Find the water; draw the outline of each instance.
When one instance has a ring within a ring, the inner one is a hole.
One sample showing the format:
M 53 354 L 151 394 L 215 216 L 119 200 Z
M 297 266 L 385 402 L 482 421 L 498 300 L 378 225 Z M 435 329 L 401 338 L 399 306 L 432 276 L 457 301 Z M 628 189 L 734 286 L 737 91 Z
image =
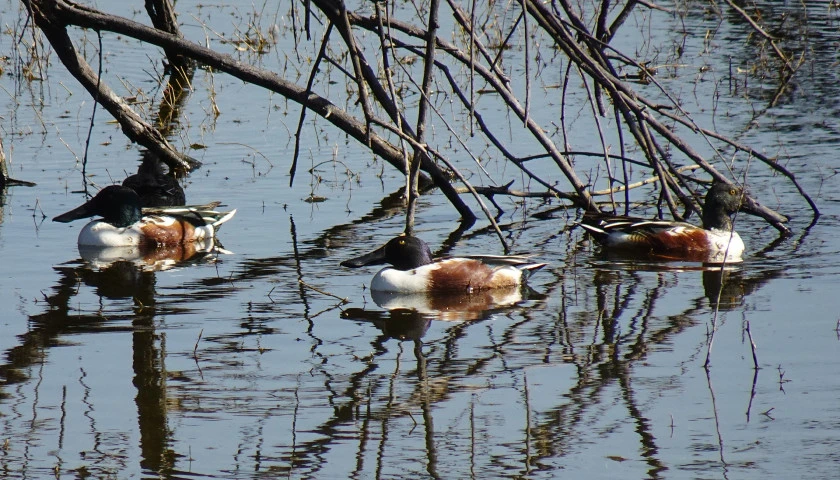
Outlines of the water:
M 287 186 L 298 107 L 226 76 L 199 71 L 174 140 L 205 163 L 185 181 L 188 202 L 219 200 L 239 212 L 219 233 L 228 251 L 163 271 L 144 271 L 127 262 L 96 270 L 81 259 L 75 240 L 82 223 L 58 224 L 49 220 L 82 202 L 81 161 L 93 103 L 54 59 L 44 81 L 20 84 L 4 74 L 3 138 L 12 176 L 38 184 L 6 190 L 0 224 L 0 352 L 0 472 L 10 478 L 78 477 L 359 478 L 431 477 L 632 478 L 835 478 L 840 461 L 837 307 L 838 267 L 837 96 L 831 46 L 837 43 L 836 13 L 809 12 L 816 20 L 802 42 L 814 48 L 795 88 L 777 107 L 766 108 L 773 84 L 751 79 L 746 92 L 728 90 L 729 55 L 746 68 L 756 50 L 743 47 L 744 25 L 731 17 L 685 21 L 692 30 L 683 38 L 678 17 L 656 16 L 662 31 L 646 48 L 685 44 L 681 67 L 659 77 L 697 112 L 696 119 L 780 159 L 818 203 L 824 215 L 809 231 L 810 211 L 788 182 L 740 156 L 734 164 L 737 174 L 749 167 L 751 187 L 761 202 L 792 216 L 793 237 L 775 244 L 776 232 L 758 219 L 741 214 L 736 222 L 749 251 L 744 264 L 728 272 L 721 298 L 717 300 L 718 273 L 686 265 L 661 265 L 605 259 L 582 241 L 581 231 L 565 229 L 575 215 L 539 201 L 499 200 L 506 210 L 499 220 L 513 252 L 530 252 L 551 265 L 534 275 L 520 303 L 485 309 L 479 297 L 448 306 L 446 316 L 383 310 L 365 289 L 376 269 L 345 270 L 338 263 L 376 247 L 403 229 L 403 207 L 392 199 L 404 181 L 393 169 L 309 115 L 294 188 Z M 417 232 L 441 253 L 502 253 L 497 238 L 482 222 L 459 237 L 455 211 L 439 193 L 421 197 Z M 160 58 L 154 49 L 137 50 L 134 42 L 105 33 L 106 79 L 124 95 L 142 93 L 154 112 L 161 96 L 148 58 Z M 136 170 L 140 154 L 100 109 L 96 117 L 86 172 L 97 186 L 107 185 Z M 252 9 L 177 5 L 188 37 L 204 39 L 198 18 L 229 37 L 252 16 Z M 575 149 L 599 150 L 588 116 L 576 111 L 571 124 Z M 289 49 L 278 48 L 258 60 L 299 83 L 309 74 L 284 68 Z M 499 116 L 495 123 L 515 150 L 533 153 L 513 120 Z M 487 172 L 501 183 L 521 178 L 509 165 L 489 157 Z M 560 110 L 557 90 L 548 88 L 544 108 L 533 112 L 544 124 Z M 717 325 L 708 375 L 703 368 L 713 318 Z M 465 154 L 458 164 L 477 184 L 482 177 Z M 561 67 L 551 66 L 539 78 L 546 85 L 557 84 Z M 439 124 L 434 139 L 460 152 Z M 259 18 L 287 27 L 291 20 L 268 13 Z M 703 33 L 712 27 L 715 45 L 704 50 Z M 146 22 L 141 11 L 116 12 Z M 560 174 L 543 164 L 546 177 L 556 181 Z M 95 50 L 97 39 L 88 33 L 86 47 Z M 706 101 L 720 91 L 714 112 Z M 760 369 L 754 370 L 750 334 Z M 678 82 L 703 74 L 699 83 Z M 223 114 L 212 116 L 213 101 Z

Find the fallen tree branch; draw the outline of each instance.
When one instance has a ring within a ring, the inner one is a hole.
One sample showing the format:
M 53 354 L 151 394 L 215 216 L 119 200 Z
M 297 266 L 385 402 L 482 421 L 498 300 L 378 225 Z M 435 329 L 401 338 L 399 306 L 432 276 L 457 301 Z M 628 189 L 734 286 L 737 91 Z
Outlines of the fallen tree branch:
M 305 106 L 363 144 L 369 140 L 371 151 L 405 174 L 404 162 L 399 150 L 383 138 L 373 133 L 368 137 L 364 124 L 354 117 L 328 100 L 284 79 L 276 74 L 235 60 L 229 55 L 222 54 L 178 37 L 123 18 L 105 14 L 96 10 L 71 3 L 65 0 L 25 0 L 31 7 L 39 12 L 38 17 L 45 27 L 53 33 L 60 44 L 70 45 L 64 25 L 75 25 L 80 27 L 117 33 L 164 48 L 172 48 L 204 64 L 229 74 L 244 81 L 267 89 Z M 435 184 L 457 208 L 465 220 L 475 220 L 474 214 L 458 197 L 444 172 L 426 157 L 421 166 L 432 178 Z M 138 142 L 160 155 L 162 160 L 168 163 L 179 158 L 174 150 L 163 150 L 159 147 L 166 144 L 158 142 L 146 146 L 146 139 L 155 137 L 155 130 L 145 131 L 141 119 L 129 110 L 127 126 L 135 129 L 128 133 L 129 138 L 138 138 Z M 107 109 L 120 120 L 124 109 L 120 107 L 121 99 L 109 90 L 99 93 Z M 84 62 L 73 50 L 65 56 L 73 63 Z M 90 68 L 84 63 L 87 72 L 80 81 L 87 80 L 86 84 L 94 83 Z M 73 68 L 78 72 L 85 69 Z
M 817 207 L 786 168 L 749 148 L 699 126 L 672 95 L 649 74 L 644 76 L 660 90 L 666 104 L 660 105 L 639 94 L 617 68 L 630 65 L 648 73 L 648 64 L 627 57 L 608 44 L 630 13 L 640 7 L 659 8 L 650 2 L 629 1 L 609 26 L 611 1 L 594 2 L 592 15 L 582 16 L 579 6 L 568 0 L 547 3 L 528 0 L 513 2 L 519 16 L 511 16 L 506 31 L 499 30 L 494 53 L 484 43 L 488 36 L 476 19 L 478 2 L 473 2 L 471 12 L 466 12 L 453 0 L 445 0 L 462 32 L 450 41 L 437 36 L 438 0 L 417 8 L 418 18 L 428 18 L 425 26 L 392 19 L 387 5 L 376 4 L 376 12 L 369 17 L 349 10 L 343 0 L 310 0 L 305 16 L 321 15 L 327 30 L 337 28 L 341 36 L 331 42 L 326 34 L 305 88 L 274 74 L 162 31 L 63 0 L 26 0 L 45 27 L 63 31 L 66 24 L 122 34 L 196 60 L 249 83 L 271 90 L 303 106 L 301 121 L 307 109 L 325 119 L 406 175 L 409 206 L 406 229 L 412 228 L 413 165 L 428 174 L 466 221 L 473 221 L 475 216 L 459 195 L 468 191 L 475 196 L 484 187 L 467 185 L 467 191 L 454 187 L 452 173 L 458 173 L 453 161 L 426 143 L 427 110 L 437 110 L 450 97 L 468 115 L 470 135 L 477 124 L 486 140 L 526 176 L 546 189 L 537 195 L 567 199 L 586 211 L 600 209 L 593 196 L 625 192 L 624 204 L 630 206 L 629 189 L 658 181 L 660 209 L 666 207 L 675 219 L 699 210 L 698 193 L 694 180 L 683 173 L 701 168 L 715 180 L 731 184 L 738 175 L 721 167 L 721 143 L 747 153 L 790 179 L 818 216 Z M 561 124 L 542 125 L 534 118 L 528 62 L 524 70 L 527 78 L 513 86 L 503 67 L 509 63 L 505 47 L 525 27 L 526 54 L 538 35 L 549 35 L 553 50 L 569 59 L 563 79 Z M 579 72 L 601 141 L 601 157 L 606 165 L 609 188 L 592 192 L 593 185 L 583 181 L 566 144 L 571 134 L 566 130 L 565 103 L 569 78 Z M 520 120 L 537 153 L 525 156 L 499 140 L 482 116 L 483 101 L 473 88 L 481 82 L 505 115 Z M 311 90 L 320 81 L 318 63 L 329 61 L 351 85 L 344 109 Z M 564 191 L 525 162 L 536 157 L 551 159 L 571 186 Z M 787 217 L 759 204 L 748 192 L 746 207 L 782 232 L 788 234 Z M 650 178 L 633 184 L 625 152 L 634 147 L 640 147 Z M 604 131 L 600 117 L 608 114 L 603 104 L 605 98 L 611 100 L 621 155 L 610 155 L 613 139 Z M 690 143 L 675 132 L 674 125 L 684 126 L 707 142 L 714 152 L 711 159 L 704 158 Z M 402 92 L 395 89 L 391 68 L 391 56 L 407 77 Z M 475 160 L 466 140 L 455 129 L 458 125 L 441 117 L 448 131 Z M 361 41 L 366 31 L 374 32 L 380 44 L 372 48 Z M 433 78 L 442 73 L 441 92 L 433 92 Z M 490 198 L 509 188 L 485 187 Z M 406 118 L 408 108 L 418 116 L 412 125 Z M 690 170 L 680 165 L 685 157 L 695 164 Z M 403 101 L 403 95 L 418 95 L 416 103 Z M 413 161 L 409 162 L 406 145 L 414 149 Z M 398 56 L 398 51 L 408 53 L 404 64 Z M 426 63 L 410 67 L 417 57 Z M 299 155 L 300 122 L 295 158 Z M 524 84 L 525 104 L 519 102 Z M 294 179 L 294 160 L 289 174 Z
M 142 145 L 154 153 L 171 168 L 188 171 L 200 162 L 177 151 L 157 130 L 147 123 L 136 113 L 104 82 L 100 82 L 96 74 L 82 56 L 78 54 L 65 28 L 67 24 L 66 11 L 62 6 L 69 5 L 62 1 L 54 2 L 46 2 L 42 0 L 25 1 L 33 15 L 34 21 L 47 38 L 59 58 L 69 71 L 80 83 L 120 124 L 123 131 L 130 140 Z M 82 7 L 72 6 L 73 11 L 82 10 Z M 146 27 L 150 31 L 156 30 Z

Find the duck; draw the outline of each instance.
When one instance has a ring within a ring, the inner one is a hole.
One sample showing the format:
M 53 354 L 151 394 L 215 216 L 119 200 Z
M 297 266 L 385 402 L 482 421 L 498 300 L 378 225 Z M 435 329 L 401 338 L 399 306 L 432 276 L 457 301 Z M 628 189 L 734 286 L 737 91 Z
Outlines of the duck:
M 219 202 L 204 205 L 192 206 L 149 208 L 142 209 L 140 197 L 133 189 L 120 185 L 111 185 L 104 188 L 83 205 L 55 217 L 52 221 L 66 223 L 79 219 L 98 215 L 102 218 L 94 220 L 81 229 L 78 239 L 79 246 L 104 247 L 117 247 L 138 246 L 149 247 L 179 245 L 214 238 L 219 227 L 233 217 L 236 211 L 220 212 L 215 210 Z
M 487 256 L 450 257 L 433 259 L 428 244 L 418 237 L 403 235 L 389 240 L 386 244 L 367 254 L 341 262 L 343 267 L 356 268 L 373 265 L 391 264 L 375 274 L 370 285 L 371 291 L 409 294 L 422 293 L 441 293 L 462 294 L 495 289 L 520 286 L 530 274 L 544 267 L 547 263 L 532 263 L 527 256 Z
M 174 176 L 167 174 L 161 161 L 151 153 L 147 153 L 140 165 L 136 174 L 131 175 L 122 181 L 122 185 L 132 189 L 139 195 L 141 207 L 157 207 L 182 206 L 186 204 L 186 198 L 183 188 Z
M 653 259 L 695 261 L 706 263 L 738 263 L 743 261 L 745 244 L 734 228 L 732 217 L 742 206 L 744 193 L 743 188 L 715 181 L 707 192 L 702 211 L 702 227 L 685 222 L 661 220 L 650 220 L 633 217 L 586 213 L 579 225 L 589 233 L 604 250 L 645 255 Z

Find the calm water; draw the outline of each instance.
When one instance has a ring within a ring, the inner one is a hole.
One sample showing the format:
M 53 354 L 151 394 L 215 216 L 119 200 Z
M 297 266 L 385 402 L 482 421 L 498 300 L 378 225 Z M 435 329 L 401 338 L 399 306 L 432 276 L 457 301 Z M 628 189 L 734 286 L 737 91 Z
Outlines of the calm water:
M 507 211 L 499 219 L 513 252 L 530 252 L 551 265 L 534 276 L 519 303 L 488 308 L 479 296 L 440 306 L 419 298 L 373 299 L 365 288 L 376 269 L 347 270 L 337 264 L 381 244 L 404 228 L 400 175 L 310 114 L 294 188 L 288 176 L 299 109 L 258 88 L 199 70 L 172 140 L 204 163 L 184 182 L 189 203 L 219 200 L 239 211 L 219 236 L 229 254 L 209 255 L 163 271 L 145 271 L 128 262 L 97 266 L 82 259 L 75 240 L 82 223 L 58 224 L 49 219 L 83 202 L 82 161 L 93 103 L 53 56 L 43 82 L 16 83 L 12 59 L 3 65 L 1 130 L 12 177 L 37 182 L 37 187 L 12 187 L 0 199 L 0 476 L 11 478 L 269 477 L 312 478 L 495 478 L 836 478 L 840 468 L 840 298 L 840 190 L 838 180 L 837 12 L 817 8 L 809 30 L 797 29 L 789 46 L 809 49 L 809 59 L 778 106 L 767 109 L 773 86 L 740 73 L 730 89 L 729 64 L 747 69 L 756 51 L 744 44 L 747 28 L 731 16 L 706 16 L 698 5 L 685 22 L 665 14 L 633 21 L 654 28 L 656 40 L 621 39 L 651 56 L 685 49 L 678 66 L 662 70 L 658 80 L 676 92 L 698 122 L 752 144 L 794 172 L 824 213 L 809 231 L 810 211 L 791 185 L 759 164 L 739 158 L 732 167 L 739 177 L 748 169 L 751 188 L 760 201 L 791 216 L 794 236 L 782 242 L 760 219 L 740 215 L 736 221 L 750 253 L 743 265 L 725 273 L 709 374 L 703 369 L 721 274 L 686 265 L 656 265 L 602 258 L 569 226 L 576 214 L 542 202 L 501 200 Z M 159 52 L 105 33 L 105 79 L 122 95 L 139 97 L 138 109 L 155 112 L 162 93 L 156 82 Z M 441 253 L 502 252 L 497 239 L 482 221 L 461 236 L 454 211 L 441 194 L 423 196 L 418 215 L 418 233 Z M 86 172 L 98 188 L 135 172 L 141 155 L 100 108 L 93 129 Z M 255 19 L 252 5 L 234 8 L 178 3 L 185 35 L 233 52 L 198 21 L 231 39 Z M 286 43 L 255 60 L 303 84 L 309 72 L 286 67 L 296 57 Z M 569 116 L 575 150 L 601 148 L 585 107 Z M 533 115 L 546 125 L 560 114 L 558 89 L 540 88 L 547 95 Z M 502 115 L 496 119 L 512 149 L 533 153 L 516 123 Z M 285 5 L 261 10 L 261 27 L 291 28 Z M 499 183 L 522 179 L 514 169 L 490 158 L 487 171 Z M 558 85 L 563 69 L 557 63 L 544 68 L 538 81 L 547 88 Z M 440 127 L 432 138 L 452 151 L 461 150 Z M 4 27 L 17 23 L 19 5 L 5 4 Z M 2 33 L 4 52 L 15 48 L 9 32 Z M 83 45 L 93 53 L 98 41 L 89 33 Z M 147 22 L 140 10 L 116 12 Z M 474 165 L 465 154 L 459 167 L 472 173 Z M 761 369 L 755 371 L 747 324 Z M 320 30 L 306 48 L 318 49 Z M 560 174 L 541 166 L 553 182 Z

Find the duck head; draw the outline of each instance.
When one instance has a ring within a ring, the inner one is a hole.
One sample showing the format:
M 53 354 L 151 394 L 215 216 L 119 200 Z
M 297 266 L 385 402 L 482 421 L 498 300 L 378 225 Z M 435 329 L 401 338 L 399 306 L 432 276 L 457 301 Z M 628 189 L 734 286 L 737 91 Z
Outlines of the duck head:
M 104 188 L 88 201 L 79 207 L 54 217 L 52 221 L 67 223 L 78 219 L 96 216 L 101 216 L 104 221 L 119 228 L 126 227 L 140 220 L 142 216 L 139 197 L 135 191 L 130 188 L 118 185 L 112 185 Z
M 389 264 L 399 270 L 411 270 L 433 262 L 431 252 L 427 244 L 419 238 L 411 236 L 399 236 L 391 240 L 381 247 L 367 254 L 341 262 L 341 266 L 356 268 L 371 265 Z

